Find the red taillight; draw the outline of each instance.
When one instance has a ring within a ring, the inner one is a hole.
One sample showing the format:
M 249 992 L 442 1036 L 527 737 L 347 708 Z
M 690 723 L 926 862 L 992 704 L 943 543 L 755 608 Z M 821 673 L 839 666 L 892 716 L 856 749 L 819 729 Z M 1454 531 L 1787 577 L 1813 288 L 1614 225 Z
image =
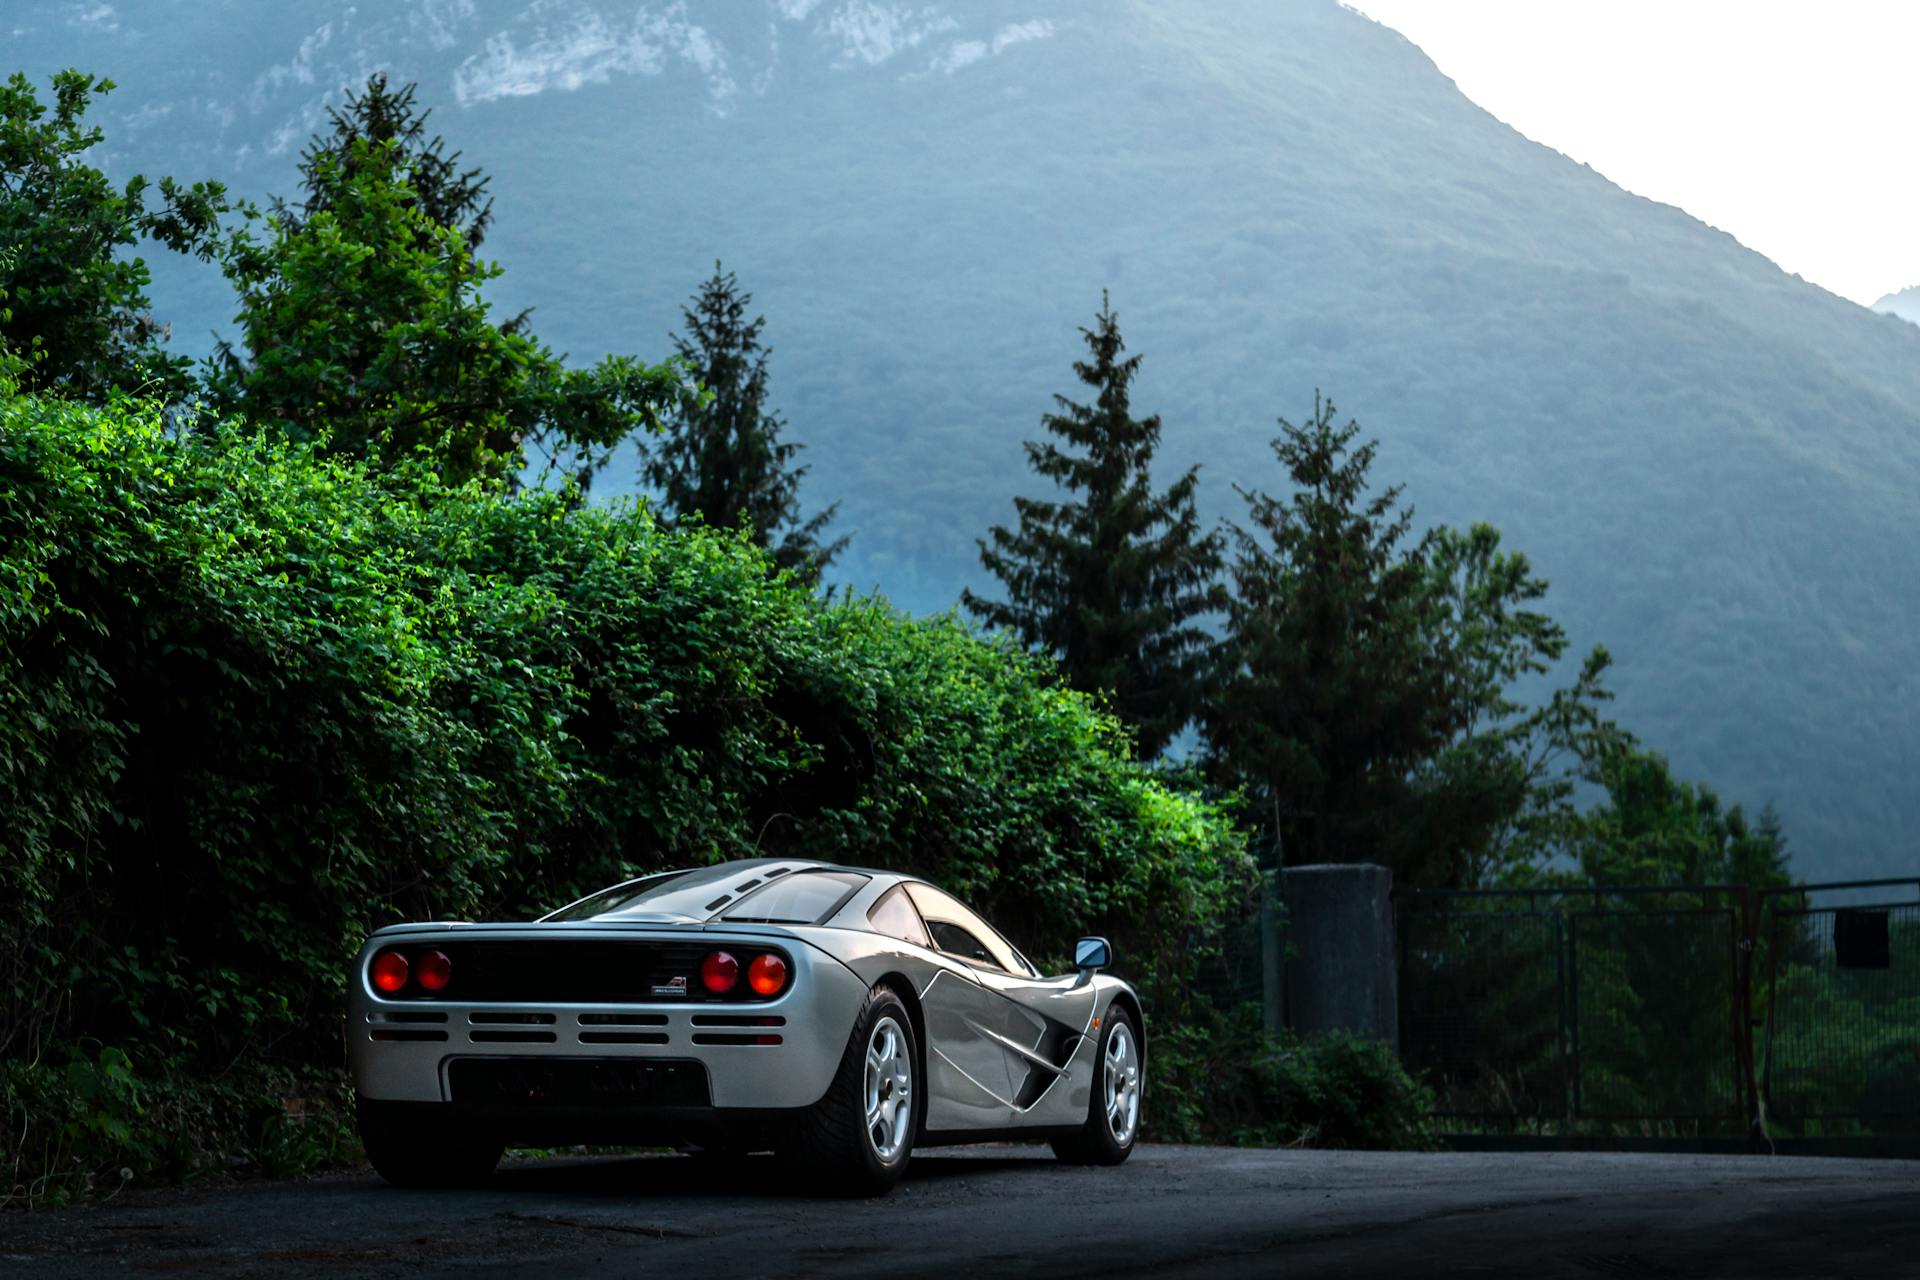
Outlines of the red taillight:
M 407 984 L 409 973 L 409 965 L 405 956 L 397 951 L 385 951 L 376 956 L 371 965 L 370 972 L 373 984 L 380 992 L 391 994 L 401 991 Z
M 419 957 L 414 967 L 414 976 L 421 988 L 429 992 L 439 992 L 446 988 L 451 978 L 451 963 L 449 957 L 439 950 L 432 950 Z
M 778 994 L 786 985 L 788 973 L 786 962 L 776 954 L 764 953 L 755 957 L 749 967 L 748 981 L 753 991 L 762 996 L 770 997 Z
M 731 991 L 738 983 L 739 965 L 731 954 L 723 951 L 711 953 L 704 959 L 701 968 L 701 977 L 706 989 L 715 994 L 724 994 Z

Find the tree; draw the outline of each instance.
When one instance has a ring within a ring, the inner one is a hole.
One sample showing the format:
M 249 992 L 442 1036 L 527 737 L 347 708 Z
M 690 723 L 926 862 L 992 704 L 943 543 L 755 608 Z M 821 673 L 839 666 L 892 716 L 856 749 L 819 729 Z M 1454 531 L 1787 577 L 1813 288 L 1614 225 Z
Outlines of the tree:
M 1521 552 L 1502 550 L 1500 531 L 1482 522 L 1463 532 L 1443 527 L 1432 530 L 1427 547 L 1429 640 L 1449 675 L 1460 727 L 1454 737 L 1414 773 L 1410 811 L 1385 856 L 1396 866 L 1423 864 L 1433 879 L 1454 888 L 1487 884 L 1517 867 L 1541 865 L 1560 849 L 1580 819 L 1575 790 L 1607 752 L 1632 738 L 1601 713 L 1612 696 L 1603 683 L 1612 658 L 1598 645 L 1583 660 L 1573 682 L 1534 707 L 1520 702 L 1515 686 L 1547 676 L 1568 650 L 1566 632 L 1536 606 L 1550 587 Z
M 526 330 L 523 317 L 496 324 L 480 288 L 502 273 L 498 265 L 475 257 L 469 233 L 485 230 L 484 180 L 457 170 L 439 138 L 424 143 L 411 87 L 393 96 L 377 78 L 336 120 L 333 139 L 316 139 L 301 163 L 306 202 L 263 215 L 254 209 L 224 245 L 223 268 L 239 294 L 242 355 L 227 344 L 208 368 L 207 394 L 214 407 L 336 452 L 390 462 L 425 456 L 449 483 L 477 477 L 513 483 L 533 451 L 584 485 L 622 439 L 652 428 L 683 388 L 674 370 L 612 356 L 589 369 L 573 369 Z
M 385 73 L 374 74 L 363 91 L 348 93 L 345 110 L 328 108 L 330 132 L 313 136 L 301 158 L 304 199 L 298 209 L 279 199 L 272 203 L 285 224 L 297 227 L 302 219 L 335 208 L 336 184 L 315 181 L 324 157 L 333 159 L 351 176 L 355 163 L 355 143 L 363 141 L 387 147 L 395 174 L 411 189 L 421 212 L 433 226 L 460 229 L 469 250 L 477 250 L 492 222 L 492 201 L 486 190 L 491 180 L 477 167 L 461 168 L 462 152 L 447 153 L 445 139 L 425 132 L 431 111 L 417 107 L 415 84 L 391 91 Z
M 1142 358 L 1127 356 L 1115 313 L 1104 295 L 1093 329 L 1081 328 L 1091 359 L 1074 362 L 1075 375 L 1093 394 L 1087 405 L 1056 395 L 1057 412 L 1043 416 L 1043 427 L 1061 442 L 1026 442 L 1029 466 L 1069 495 L 1060 501 L 1015 497 L 1018 529 L 995 526 L 979 545 L 983 565 L 1001 580 L 1008 598 L 1002 603 L 963 592 L 962 602 L 978 619 L 1011 632 L 1023 645 L 1053 654 L 1072 688 L 1110 694 L 1115 713 L 1136 730 L 1140 756 L 1153 759 L 1193 718 L 1204 694 L 1210 638 L 1196 620 L 1225 606 L 1221 535 L 1201 530 L 1194 500 L 1199 468 L 1190 468 L 1161 493 L 1153 489 L 1149 466 L 1162 434 L 1158 415 L 1136 419 L 1131 415 L 1130 388 Z
M 1296 490 L 1286 501 L 1240 486 L 1253 528 L 1231 526 L 1236 550 L 1222 664 L 1222 691 L 1201 717 L 1215 771 L 1245 788 L 1254 810 L 1271 830 L 1287 863 L 1380 860 L 1409 804 L 1412 775 L 1465 726 L 1447 657 L 1432 644 L 1433 603 L 1428 564 L 1431 537 L 1408 544 L 1412 512 L 1398 507 L 1399 486 L 1369 494 L 1369 473 L 1377 444 L 1354 445 L 1358 424 L 1335 425 L 1334 405 L 1316 396 L 1313 417 L 1300 427 L 1283 420 L 1273 448 Z
M 18 373 L 21 388 L 98 399 L 116 391 L 146 391 L 171 400 L 185 394 L 191 385 L 189 360 L 164 351 L 169 328 L 154 317 L 146 292 L 151 276 L 144 259 L 121 254 L 145 237 L 176 251 L 209 257 L 226 203 L 223 187 L 208 181 L 186 186 L 164 177 L 152 202 L 153 184 L 138 174 L 118 188 L 82 158 L 105 137 L 101 128 L 83 123 L 94 96 L 110 93 L 113 82 L 66 69 L 53 77 L 51 110 L 41 102 L 26 75 L 14 74 L 0 90 L 0 287 L 9 297 L 9 314 L 0 317 L 0 346 L 25 365 Z
M 1586 815 L 1577 835 L 1564 850 L 1576 858 L 1582 882 L 1595 885 L 1694 885 L 1737 884 L 1779 889 L 1790 884 L 1787 843 L 1779 817 L 1769 804 L 1754 823 L 1740 805 L 1725 806 L 1712 788 L 1677 779 L 1665 757 L 1628 742 L 1609 748 L 1596 762 L 1590 778 L 1605 795 Z
M 746 528 L 755 544 L 771 550 L 776 565 L 815 580 L 846 545 L 846 537 L 823 545 L 821 535 L 838 510 L 838 502 L 804 521 L 799 514 L 798 487 L 809 468 L 791 464 L 801 445 L 780 440 L 785 422 L 767 406 L 769 350 L 759 343 L 765 316 L 745 319 L 752 298 L 716 260 L 714 273 L 682 311 L 686 332 L 672 336 L 677 357 L 705 393 L 699 400 L 685 399 L 667 423 L 663 439 L 651 450 L 643 475 L 658 492 L 669 520 L 696 519 L 713 528 Z
M 1356 445 L 1357 423 L 1336 426 L 1334 406 L 1317 398 L 1313 417 L 1301 427 L 1285 422 L 1273 446 L 1295 489 L 1285 501 L 1243 488 L 1254 531 L 1235 527 L 1234 597 L 1220 654 L 1222 691 L 1203 719 L 1210 766 L 1218 781 L 1242 787 L 1289 862 L 1376 861 L 1407 881 L 1467 888 L 1547 863 L 1585 830 L 1575 788 L 1633 739 L 1603 715 L 1609 654 L 1599 646 L 1586 655 L 1573 682 L 1532 707 L 1520 700 L 1517 687 L 1548 675 L 1568 649 L 1565 629 L 1536 607 L 1549 588 L 1522 553 L 1503 550 L 1498 529 L 1478 523 L 1465 532 L 1439 527 L 1413 539 L 1411 508 L 1401 508 L 1399 486 L 1374 492 L 1368 479 L 1377 445 Z

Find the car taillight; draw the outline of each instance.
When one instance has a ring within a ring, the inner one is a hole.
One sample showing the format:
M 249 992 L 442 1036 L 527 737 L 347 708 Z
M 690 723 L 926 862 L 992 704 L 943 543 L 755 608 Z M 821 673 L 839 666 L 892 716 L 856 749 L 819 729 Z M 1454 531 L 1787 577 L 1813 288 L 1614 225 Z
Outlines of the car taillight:
M 409 964 L 405 956 L 397 951 L 385 951 L 375 957 L 370 967 L 370 973 L 373 984 L 378 991 L 388 994 L 398 993 L 406 986 L 409 975 Z
M 788 973 L 786 962 L 777 954 L 764 953 L 755 957 L 749 967 L 748 981 L 753 991 L 764 997 L 771 997 L 778 994 L 786 985 Z
M 443 952 L 432 949 L 419 957 L 414 967 L 415 979 L 423 990 L 436 993 L 445 989 L 451 980 L 451 959 Z
M 707 990 L 715 994 L 725 994 L 733 990 L 738 981 L 739 969 L 738 963 L 731 954 L 721 951 L 708 954 L 701 965 L 701 979 Z

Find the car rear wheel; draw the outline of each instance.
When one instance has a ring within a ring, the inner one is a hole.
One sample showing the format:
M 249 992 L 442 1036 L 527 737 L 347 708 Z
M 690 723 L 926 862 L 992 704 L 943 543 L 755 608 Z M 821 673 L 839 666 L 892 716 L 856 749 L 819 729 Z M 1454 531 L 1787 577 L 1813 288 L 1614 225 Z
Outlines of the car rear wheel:
M 1144 1083 L 1144 1065 L 1138 1033 L 1127 1010 L 1116 1006 L 1109 1009 L 1100 1032 L 1088 1116 L 1081 1130 L 1052 1144 L 1057 1157 L 1068 1164 L 1117 1165 L 1128 1159 L 1138 1134 Z
M 459 1131 L 437 1117 L 410 1114 L 405 1103 L 398 1106 L 363 1102 L 356 1108 L 360 1135 L 369 1162 L 385 1181 L 400 1187 L 420 1188 L 474 1186 L 486 1180 L 497 1167 L 505 1145 L 482 1134 Z
M 883 1194 L 896 1184 L 906 1169 L 923 1108 L 917 1043 L 908 1011 L 895 992 L 880 986 L 869 993 L 832 1083 L 823 1099 L 806 1113 L 779 1154 L 805 1184 L 833 1195 L 868 1196 Z

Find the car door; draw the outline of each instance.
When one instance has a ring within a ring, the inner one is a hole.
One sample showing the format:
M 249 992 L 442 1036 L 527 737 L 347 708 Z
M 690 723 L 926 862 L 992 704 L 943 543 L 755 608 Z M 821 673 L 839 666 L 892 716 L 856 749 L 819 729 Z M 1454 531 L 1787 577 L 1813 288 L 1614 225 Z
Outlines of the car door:
M 1000 997 L 980 986 L 976 971 L 959 956 L 936 946 L 925 922 L 902 885 L 885 893 L 868 911 L 869 925 L 877 932 L 935 952 L 937 969 L 919 995 L 928 1037 L 924 1055 L 929 1079 L 925 1125 L 935 1132 L 969 1131 L 1007 1128 L 1012 1121 L 1011 1088 L 1002 1053 L 975 1030 L 996 1020 Z
M 1091 992 L 1068 992 L 1073 980 L 1042 980 L 1015 950 L 978 915 L 942 891 L 916 881 L 905 886 L 926 925 L 935 950 L 959 963 L 962 973 L 943 973 L 934 986 L 952 977 L 935 1001 L 923 996 L 931 1038 L 942 1040 L 970 1079 L 986 1084 L 1003 1108 L 995 1127 L 1015 1125 L 1060 1073 L 1091 1009 Z M 940 1006 L 941 1032 L 933 1031 L 934 1005 Z
M 1008 1099 L 1014 1110 L 1014 1123 L 1017 1127 L 1065 1071 L 1091 1018 L 1096 989 L 1077 975 L 1049 978 L 981 970 L 976 976 L 983 986 L 1000 996 L 1011 1013 L 1005 1018 L 1006 1041 L 1003 1045 L 1012 1090 Z

